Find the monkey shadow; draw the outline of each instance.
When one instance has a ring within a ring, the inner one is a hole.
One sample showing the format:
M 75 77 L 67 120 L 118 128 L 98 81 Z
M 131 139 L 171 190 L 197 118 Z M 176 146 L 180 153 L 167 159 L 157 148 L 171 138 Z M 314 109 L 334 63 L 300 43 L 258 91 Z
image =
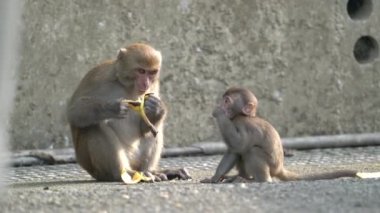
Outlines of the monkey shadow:
M 8 188 L 44 188 L 42 189 L 47 190 L 51 187 L 63 186 L 74 185 L 95 184 L 108 185 L 121 185 L 125 186 L 125 183 L 116 181 L 98 181 L 94 179 L 88 179 L 84 180 L 69 180 L 47 181 L 26 182 L 20 183 L 11 183 L 5 186 Z M 200 180 L 192 179 L 190 180 L 192 181 L 181 181 L 174 179 L 172 179 L 174 180 L 151 183 L 153 182 L 146 182 L 138 183 L 142 185 L 159 184 L 187 184 L 191 185 L 196 184 L 208 184 L 206 183 L 200 183 Z
M 93 179 L 88 179 L 86 180 L 69 180 L 49 181 L 43 181 L 33 182 L 13 183 L 12 183 L 6 186 L 9 188 L 30 188 L 41 187 L 45 189 L 48 189 L 49 187 L 58 186 L 74 185 L 85 184 L 89 184 L 102 183 Z M 116 183 L 114 182 L 113 182 L 114 184 Z

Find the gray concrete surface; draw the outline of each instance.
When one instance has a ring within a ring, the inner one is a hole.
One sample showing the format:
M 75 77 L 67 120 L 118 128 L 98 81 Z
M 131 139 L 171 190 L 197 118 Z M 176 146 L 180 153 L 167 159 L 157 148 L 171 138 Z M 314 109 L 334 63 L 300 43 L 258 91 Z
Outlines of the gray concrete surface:
M 220 137 L 210 116 L 217 94 L 230 85 L 241 85 L 252 89 L 259 97 L 259 114 L 268 119 L 279 131 L 283 137 L 330 134 L 373 132 L 380 131 L 380 100 L 378 94 L 380 87 L 380 64 L 376 54 L 364 45 L 359 45 L 358 52 L 362 57 L 373 56 L 374 60 L 358 62 L 354 56 L 354 46 L 361 36 L 370 36 L 378 43 L 380 35 L 380 2 L 372 0 L 368 10 L 364 10 L 364 15 L 350 17 L 347 11 L 347 0 L 321 0 L 271 0 L 261 1 L 241 0 L 237 1 L 167 0 L 162 1 L 148 0 L 135 1 L 131 0 L 99 1 L 74 0 L 70 1 L 42 1 L 24 0 L 22 43 L 15 109 L 11 121 L 12 149 L 33 149 L 62 148 L 72 146 L 63 114 L 66 102 L 83 75 L 91 68 L 106 59 L 114 58 L 119 47 L 124 44 L 139 41 L 147 41 L 162 51 L 164 57 L 161 84 L 162 98 L 167 102 L 170 112 L 165 130 L 166 146 L 181 146 L 204 141 L 218 141 Z
M 8 187 L 2 196 L 1 207 L 1 212 L 311 212 L 378 212 L 380 207 L 380 179 L 363 180 L 351 178 L 347 178 L 325 181 L 310 181 L 262 183 L 210 184 L 200 184 L 199 180 L 210 176 L 221 158 L 220 154 L 210 156 L 180 157 L 163 158 L 161 164 L 162 168 L 172 168 L 187 167 L 193 176 L 193 180 L 187 181 L 174 181 L 158 183 L 146 183 L 126 186 L 120 183 L 106 183 L 96 182 L 76 164 L 69 164 L 48 166 L 16 167 L 11 168 L 7 178 Z M 372 147 L 308 150 L 310 151 L 294 151 L 294 156 L 286 159 L 286 164 L 291 170 L 306 174 L 306 173 L 328 171 L 348 168 L 363 171 L 380 171 L 380 146 Z
M 9 135 L 8 127 L 9 127 L 10 114 L 13 108 L 13 100 L 15 95 L 17 70 L 19 62 L 17 58 L 20 41 L 20 26 L 22 10 L 21 11 L 22 5 L 20 0 L 2 0 L 0 3 L 0 72 L 0 101 L 1 105 L 0 114 L 0 158 L 2 159 L 0 163 L 0 191 L 3 186 L 3 175 L 4 173 L 3 168 L 9 163 L 4 159 L 9 159 L 8 147 Z

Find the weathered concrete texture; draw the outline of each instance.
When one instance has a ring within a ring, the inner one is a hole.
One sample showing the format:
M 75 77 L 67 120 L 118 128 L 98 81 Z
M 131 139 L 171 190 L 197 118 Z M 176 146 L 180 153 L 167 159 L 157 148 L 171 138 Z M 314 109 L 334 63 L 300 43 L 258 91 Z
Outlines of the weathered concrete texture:
M 74 0 L 70 1 L 37 1 L 25 0 L 23 43 L 20 76 L 15 110 L 12 121 L 13 149 L 71 146 L 68 128 L 63 115 L 65 104 L 83 75 L 92 67 L 106 59 L 115 57 L 118 47 L 136 41 L 146 41 L 162 51 L 164 57 L 162 79 L 162 98 L 167 102 L 170 112 L 166 127 L 166 142 L 167 146 L 182 145 L 200 141 L 219 139 L 219 134 L 210 116 L 217 94 L 232 84 L 245 86 L 253 90 L 259 98 L 259 114 L 273 123 L 282 136 L 295 136 L 380 131 L 380 99 L 377 94 L 380 87 L 379 60 L 361 65 L 353 57 L 353 46 L 361 35 L 369 35 L 380 42 L 380 13 L 373 13 L 366 19 L 358 21 L 351 20 L 346 11 L 346 1 L 337 0 L 309 1 L 300 0 L 234 1 L 169 0 L 161 1 L 148 0 L 138 1 L 127 0 L 103 1 Z M 380 2 L 373 0 L 373 11 L 380 11 Z
M 192 180 L 186 181 L 175 180 L 168 182 L 144 183 L 126 186 L 120 183 L 95 182 L 79 165 L 75 164 L 10 168 L 10 172 L 5 175 L 5 182 L 9 187 L 2 191 L 4 195 L 0 197 L 1 212 L 145 212 L 241 212 L 306 212 L 311 213 L 332 212 L 336 213 L 357 212 L 379 212 L 380 204 L 380 179 L 367 179 L 343 178 L 334 180 L 281 182 L 276 180 L 272 183 L 201 184 L 199 181 L 212 176 L 222 156 L 218 155 L 208 156 L 165 158 L 161 160 L 161 168 L 165 169 L 186 167 L 192 176 Z M 306 151 L 296 151 L 294 157 L 284 159 L 286 166 L 289 170 L 302 174 L 310 174 L 345 169 L 352 169 L 364 172 L 373 172 L 380 171 L 380 147 L 367 147 L 363 148 L 327 149 Z

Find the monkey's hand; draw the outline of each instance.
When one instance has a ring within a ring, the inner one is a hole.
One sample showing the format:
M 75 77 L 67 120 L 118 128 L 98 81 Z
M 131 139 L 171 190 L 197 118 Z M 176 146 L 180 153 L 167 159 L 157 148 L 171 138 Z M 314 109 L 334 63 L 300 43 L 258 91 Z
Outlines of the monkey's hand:
M 211 183 L 211 178 L 206 178 L 202 180 L 201 179 L 200 183 Z
M 105 117 L 108 118 L 124 118 L 127 114 L 129 110 L 127 103 L 123 102 L 123 99 L 117 99 L 119 100 L 109 101 L 101 105 L 101 109 L 105 114 L 104 118 Z
M 213 176 L 212 178 L 206 178 L 200 181 L 202 183 L 213 183 L 213 184 L 217 183 L 221 183 L 222 181 L 220 178 L 218 179 Z
M 138 113 L 141 117 L 143 121 L 141 124 L 142 126 L 142 132 L 144 132 L 150 130 L 154 136 L 155 137 L 156 136 L 158 132 L 154 125 L 159 120 L 151 122 L 152 117 L 151 119 L 147 116 L 146 109 L 153 111 L 150 109 L 156 109 L 155 105 L 151 103 L 146 101 L 151 95 L 152 94 L 147 94 L 135 101 L 126 99 L 121 102 L 126 105 L 129 108 L 133 110 Z M 148 106 L 144 106 L 147 102 Z
M 127 104 L 124 100 L 123 102 L 123 99 L 119 99 L 121 100 L 118 100 L 119 106 L 119 115 L 122 119 L 123 118 L 128 114 L 126 113 L 130 110 L 129 107 L 128 102 Z
M 163 118 L 166 112 L 166 108 L 163 102 L 157 97 L 152 94 L 150 94 L 145 98 L 144 107 L 145 113 L 151 123 L 155 124 Z

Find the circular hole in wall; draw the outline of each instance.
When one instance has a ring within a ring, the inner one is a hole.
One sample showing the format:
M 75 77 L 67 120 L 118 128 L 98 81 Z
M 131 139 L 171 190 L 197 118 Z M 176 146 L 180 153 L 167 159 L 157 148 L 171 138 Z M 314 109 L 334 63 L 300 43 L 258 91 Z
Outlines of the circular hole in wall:
M 360 63 L 366 63 L 371 62 L 377 58 L 379 53 L 378 46 L 378 44 L 376 40 L 370 36 L 362 36 L 355 42 L 353 53 L 356 60 Z
M 347 11 L 352 20 L 358 20 L 368 18 L 372 11 L 373 7 L 372 0 L 349 0 L 347 4 Z

